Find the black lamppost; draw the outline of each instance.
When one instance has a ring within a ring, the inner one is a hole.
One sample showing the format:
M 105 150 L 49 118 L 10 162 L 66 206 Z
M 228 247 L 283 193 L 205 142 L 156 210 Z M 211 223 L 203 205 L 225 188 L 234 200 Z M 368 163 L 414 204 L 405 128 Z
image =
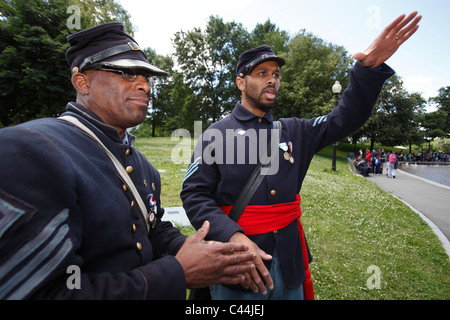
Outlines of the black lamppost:
M 335 97 L 335 107 L 339 106 L 338 105 L 339 99 L 339 95 L 342 89 L 342 87 L 339 82 L 340 81 L 336 81 L 334 85 L 332 87 L 332 92 L 334 93 Z M 333 143 L 333 147 L 332 164 L 332 171 L 336 171 L 336 150 L 337 142 Z

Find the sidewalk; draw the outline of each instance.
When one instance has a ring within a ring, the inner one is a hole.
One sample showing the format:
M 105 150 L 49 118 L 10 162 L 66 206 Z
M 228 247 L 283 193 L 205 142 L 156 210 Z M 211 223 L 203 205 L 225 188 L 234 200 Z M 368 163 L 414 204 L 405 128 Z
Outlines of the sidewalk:
M 373 182 L 386 191 L 392 194 L 407 204 L 420 215 L 423 215 L 424 220 L 429 224 L 440 239 L 450 257 L 450 187 L 435 183 L 429 180 L 418 177 L 401 170 L 396 170 L 396 179 L 388 178 L 386 174 L 378 175 L 371 174 L 367 179 Z

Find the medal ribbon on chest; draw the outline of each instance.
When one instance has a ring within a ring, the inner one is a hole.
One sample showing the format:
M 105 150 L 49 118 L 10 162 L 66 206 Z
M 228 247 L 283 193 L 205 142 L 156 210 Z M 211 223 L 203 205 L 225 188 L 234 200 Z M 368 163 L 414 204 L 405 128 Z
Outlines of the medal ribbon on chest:
M 153 194 L 149 194 L 148 193 L 147 198 L 149 201 L 150 210 L 148 216 L 148 221 L 152 228 L 155 228 L 156 226 L 157 221 L 156 216 L 157 208 L 156 201 L 153 200 Z
M 290 140 L 288 143 L 284 142 L 280 143 L 279 146 L 284 152 L 283 156 L 286 161 L 289 161 L 290 164 L 294 164 L 295 161 L 293 155 L 292 156 L 293 148 L 293 144 Z

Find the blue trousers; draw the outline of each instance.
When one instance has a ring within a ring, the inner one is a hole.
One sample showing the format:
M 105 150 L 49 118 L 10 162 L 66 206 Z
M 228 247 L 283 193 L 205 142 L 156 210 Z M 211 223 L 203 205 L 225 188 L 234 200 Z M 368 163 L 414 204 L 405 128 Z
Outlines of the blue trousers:
M 302 283 L 299 287 L 292 289 L 286 288 L 284 283 L 278 257 L 276 250 L 274 251 L 270 273 L 271 277 L 274 283 L 274 289 L 272 290 L 267 289 L 267 294 L 265 295 L 259 292 L 255 293 L 251 291 L 241 291 L 232 289 L 222 285 L 215 285 L 210 287 L 212 300 L 304 300 L 303 289 Z

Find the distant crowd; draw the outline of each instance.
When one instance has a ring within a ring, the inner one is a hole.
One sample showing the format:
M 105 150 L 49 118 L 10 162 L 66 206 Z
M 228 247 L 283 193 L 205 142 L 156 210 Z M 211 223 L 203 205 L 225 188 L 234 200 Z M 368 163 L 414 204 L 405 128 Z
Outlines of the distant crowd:
M 361 148 L 359 152 L 359 156 L 354 159 L 355 167 L 360 171 L 363 176 L 369 176 L 370 173 L 375 174 L 383 174 L 383 166 L 386 171 L 387 176 L 390 178 L 395 178 L 395 172 L 399 161 L 431 161 L 450 162 L 450 156 L 448 153 L 428 152 L 399 153 L 391 150 L 386 151 L 382 149 L 377 148 L 372 151 L 366 149 L 365 153 Z
M 399 161 L 432 161 L 449 162 L 450 160 L 450 154 L 439 152 L 441 153 L 435 152 L 431 153 L 427 152 L 423 153 L 422 152 L 414 153 L 416 152 L 412 153 L 402 153 L 398 155 L 399 159 Z

